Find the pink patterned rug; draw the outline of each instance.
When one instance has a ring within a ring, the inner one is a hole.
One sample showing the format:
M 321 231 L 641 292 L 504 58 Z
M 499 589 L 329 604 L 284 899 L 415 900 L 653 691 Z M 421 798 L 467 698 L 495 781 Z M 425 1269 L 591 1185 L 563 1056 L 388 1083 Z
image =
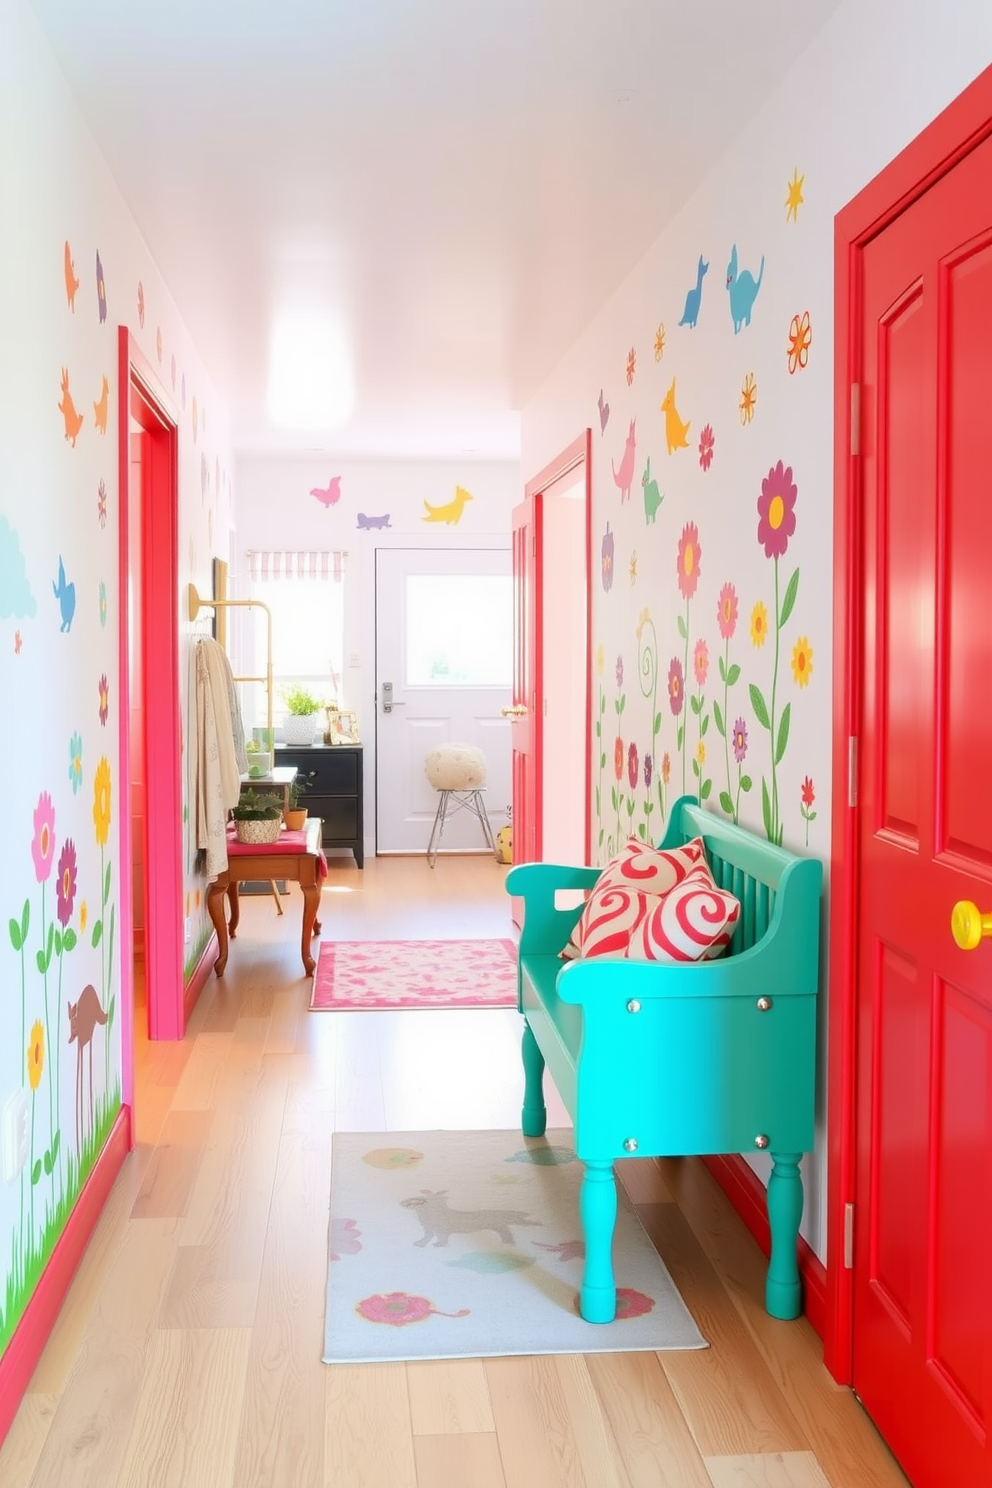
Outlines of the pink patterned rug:
M 516 944 L 510 939 L 450 940 L 339 942 L 322 942 L 312 986 L 310 1010 L 413 1008 L 500 1007 L 517 1005 Z

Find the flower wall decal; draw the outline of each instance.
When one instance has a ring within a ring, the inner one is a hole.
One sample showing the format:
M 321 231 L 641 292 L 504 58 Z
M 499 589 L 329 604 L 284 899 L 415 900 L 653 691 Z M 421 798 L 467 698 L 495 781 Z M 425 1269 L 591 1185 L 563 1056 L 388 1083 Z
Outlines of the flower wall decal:
M 812 334 L 809 311 L 805 310 L 800 320 L 799 314 L 793 315 L 790 327 L 787 353 L 788 369 L 791 376 L 798 370 L 806 367 L 812 339 Z
M 739 404 L 740 420 L 743 427 L 752 422 L 757 398 L 757 385 L 753 372 L 748 372 L 743 382 Z
M 712 462 L 715 444 L 715 437 L 711 426 L 708 422 L 702 429 L 698 446 L 699 464 L 703 471 L 708 471 Z
M 663 322 L 659 322 L 656 331 L 654 341 L 654 355 L 656 362 L 661 360 L 664 354 L 665 340 L 665 327 Z
M 631 347 L 627 355 L 625 371 L 627 385 L 631 386 L 634 380 L 636 369 L 636 351 L 634 347 Z
M 809 828 L 811 823 L 816 820 L 817 814 L 812 808 L 815 800 L 815 793 L 813 780 L 807 775 L 802 782 L 800 794 L 800 812 L 805 824 L 805 845 L 809 846 Z
M 679 633 L 685 644 L 684 661 L 680 668 L 680 685 L 688 672 L 690 639 L 689 617 L 690 613 L 690 602 L 696 591 L 701 571 L 701 551 L 698 528 L 694 522 L 688 522 L 683 529 L 679 542 L 677 564 L 677 574 L 679 589 L 686 602 L 685 616 L 679 616 L 678 623 Z M 687 732 L 684 722 L 680 722 L 677 729 L 677 745 L 682 757 L 682 793 L 686 791 L 686 752 Z
M 766 555 L 774 564 L 774 639 L 775 643 L 770 700 L 766 701 L 764 694 L 755 683 L 750 683 L 749 692 L 756 721 L 769 732 L 771 751 L 770 781 L 762 778 L 762 812 L 766 834 L 770 841 L 781 846 L 783 835 L 778 789 L 778 769 L 787 748 L 791 718 L 791 704 L 787 703 L 777 717 L 777 695 L 781 631 L 791 615 L 798 594 L 799 568 L 795 569 L 786 586 L 784 597 L 780 600 L 779 560 L 785 555 L 796 528 L 795 506 L 797 494 L 792 468 L 779 460 L 763 481 L 757 503 L 758 517 L 757 538 Z M 759 610 L 756 605 L 752 617 L 752 639 L 755 639 L 755 620 Z
M 727 724 L 729 717 L 729 691 L 740 679 L 741 669 L 738 663 L 731 664 L 729 656 L 730 642 L 735 635 L 739 614 L 739 602 L 735 586 L 728 582 L 721 587 L 717 605 L 717 617 L 720 634 L 724 642 L 724 653 L 719 658 L 719 675 L 724 688 L 722 710 L 719 701 L 715 700 L 713 706 L 714 723 L 718 733 L 724 739 L 727 785 L 719 797 L 721 809 L 737 823 L 739 819 L 739 800 L 742 789 L 745 793 L 751 789 L 751 778 L 742 775 L 740 769 L 746 750 L 746 729 L 743 719 L 738 719 L 743 740 L 742 745 L 743 753 L 738 754 L 738 727 L 735 723 L 734 734 L 735 757 L 738 765 L 737 791 L 734 795 L 729 753 L 730 743 Z

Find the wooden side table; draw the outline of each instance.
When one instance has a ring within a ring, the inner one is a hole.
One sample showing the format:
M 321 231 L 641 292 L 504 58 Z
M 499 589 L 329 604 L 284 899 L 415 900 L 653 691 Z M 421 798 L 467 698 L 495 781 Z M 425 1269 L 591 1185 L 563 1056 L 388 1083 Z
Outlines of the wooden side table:
M 320 933 L 321 924 L 317 916 L 320 900 L 320 884 L 327 870 L 321 847 L 321 820 L 309 817 L 302 832 L 283 832 L 278 843 L 257 845 L 240 843 L 231 833 L 228 837 L 228 868 L 209 884 L 207 892 L 207 908 L 218 937 L 219 953 L 214 965 L 215 973 L 219 978 L 226 968 L 230 939 L 234 940 L 240 916 L 238 881 L 283 878 L 300 883 L 303 896 L 303 915 L 301 953 L 306 975 L 312 975 L 316 964 L 310 945 L 313 936 Z M 230 922 L 225 914 L 225 898 L 230 904 Z

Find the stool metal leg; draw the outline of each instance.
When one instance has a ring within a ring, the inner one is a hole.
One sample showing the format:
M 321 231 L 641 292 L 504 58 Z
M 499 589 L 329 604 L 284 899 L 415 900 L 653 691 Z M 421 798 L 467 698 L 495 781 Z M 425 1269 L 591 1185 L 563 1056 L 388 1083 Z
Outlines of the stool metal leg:
M 471 791 L 471 803 L 480 822 L 485 840 L 488 846 L 493 853 L 494 857 L 498 856 L 494 836 L 482 796 L 481 790 Z
M 428 846 L 427 855 L 429 866 L 434 869 L 436 863 L 437 849 L 440 844 L 447 808 L 449 791 L 443 790 L 439 792 L 438 806 Z

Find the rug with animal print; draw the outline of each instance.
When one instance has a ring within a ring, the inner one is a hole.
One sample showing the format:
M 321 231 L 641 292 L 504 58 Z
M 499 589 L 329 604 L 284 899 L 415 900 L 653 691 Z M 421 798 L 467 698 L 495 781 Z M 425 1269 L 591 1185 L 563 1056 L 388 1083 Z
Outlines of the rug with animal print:
M 419 1133 L 333 1134 L 324 1359 L 325 1363 L 610 1351 L 698 1348 L 707 1346 L 620 1183 L 612 1254 L 618 1301 L 616 1319 L 610 1324 L 588 1324 L 578 1314 L 578 1298 L 585 1253 L 578 1208 L 584 1165 L 574 1157 L 568 1130 L 529 1140 L 512 1131 L 439 1131 Z

